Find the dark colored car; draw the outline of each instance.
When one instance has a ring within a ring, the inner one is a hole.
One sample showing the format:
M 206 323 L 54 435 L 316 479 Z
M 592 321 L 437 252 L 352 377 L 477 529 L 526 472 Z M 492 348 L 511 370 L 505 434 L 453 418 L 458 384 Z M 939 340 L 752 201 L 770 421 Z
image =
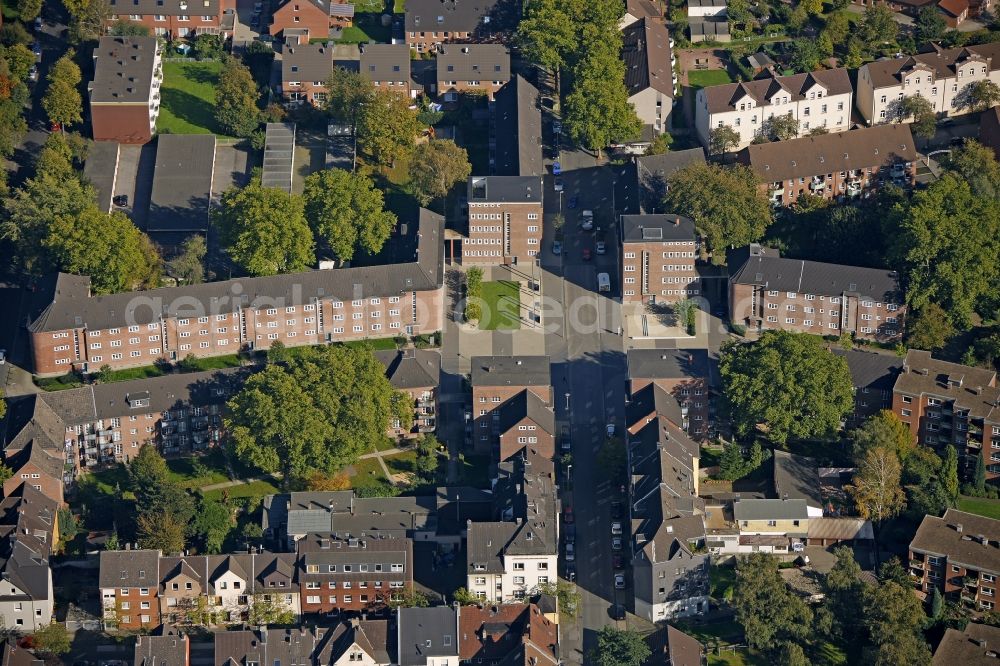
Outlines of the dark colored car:
M 567 564 L 565 568 L 566 577 L 568 581 L 572 582 L 576 580 L 577 574 L 575 564 Z
M 624 568 L 624 560 L 620 554 L 615 554 L 612 559 L 613 563 L 613 569 L 619 570 Z
M 117 195 L 113 197 L 113 204 L 118 207 L 127 207 L 129 200 L 128 195 Z
M 587 261 L 591 260 L 591 249 L 589 248 L 583 248 L 582 251 L 582 260 Z
M 568 506 L 564 509 L 563 519 L 564 523 L 568 524 L 572 524 L 574 521 L 574 517 L 572 507 Z
M 578 196 L 574 195 L 569 198 L 567 205 L 568 209 L 572 210 L 576 208 L 578 204 Z
M 621 520 L 623 517 L 623 505 L 621 501 L 615 501 L 611 502 L 611 510 L 612 518 L 616 520 Z
M 561 173 L 561 167 L 560 162 L 556 161 L 554 161 L 552 167 L 552 173 L 555 175 L 560 175 Z

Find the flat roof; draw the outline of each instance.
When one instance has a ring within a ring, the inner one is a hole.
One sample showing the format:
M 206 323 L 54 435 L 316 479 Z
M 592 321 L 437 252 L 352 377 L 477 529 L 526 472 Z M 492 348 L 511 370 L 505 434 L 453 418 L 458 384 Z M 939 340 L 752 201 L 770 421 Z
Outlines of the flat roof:
M 94 61 L 94 78 L 89 86 L 91 104 L 145 104 L 149 102 L 154 69 L 157 42 L 155 37 L 136 37 L 106 36 L 101 38 L 93 53 Z
M 265 144 L 262 173 L 262 185 L 266 187 L 272 187 L 291 193 L 292 189 L 295 135 L 295 123 L 267 123 L 265 133 Z
M 84 168 L 84 177 L 97 189 L 98 206 L 104 212 L 110 212 L 112 208 L 114 190 L 117 178 L 120 143 L 112 141 L 97 141 L 90 146 Z
M 158 137 L 147 227 L 148 233 L 171 232 L 203 233 L 207 231 L 209 223 L 209 210 L 213 183 L 216 146 L 215 136 L 210 134 L 185 135 L 173 134 L 163 134 Z

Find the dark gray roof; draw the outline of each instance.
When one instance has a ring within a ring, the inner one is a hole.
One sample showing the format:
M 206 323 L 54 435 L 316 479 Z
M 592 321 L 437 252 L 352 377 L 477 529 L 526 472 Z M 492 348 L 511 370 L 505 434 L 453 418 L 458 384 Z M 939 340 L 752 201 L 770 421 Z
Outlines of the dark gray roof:
M 880 60 L 866 64 L 862 67 L 867 70 L 875 88 L 899 85 L 906 73 L 915 70 L 921 70 L 933 72 L 935 79 L 955 77 L 958 66 L 966 62 L 981 62 L 989 67 L 991 72 L 1000 68 L 1000 42 L 947 49 L 935 48 L 930 52 L 897 58 Z
M 747 56 L 748 63 L 752 68 L 759 69 L 764 68 L 775 64 L 772 58 L 767 54 L 763 52 L 758 52 Z
M 656 5 L 649 0 L 626 0 L 626 14 L 630 15 L 637 19 L 662 17 L 662 13 Z
M 106 36 L 101 38 L 93 54 L 95 59 L 94 79 L 90 85 L 90 99 L 92 103 L 105 104 L 148 104 L 150 97 L 150 89 L 153 78 L 155 51 L 157 43 L 156 37 L 120 37 Z M 165 14 L 165 10 L 155 12 Z
M 275 496 L 268 521 L 271 527 L 279 527 L 282 517 L 287 523 L 287 533 L 291 535 L 318 533 L 347 534 L 358 534 L 364 531 L 383 531 L 395 536 L 404 536 L 416 530 L 432 530 L 434 526 L 434 513 L 436 509 L 436 500 L 433 496 L 378 498 L 354 498 L 352 490 L 332 492 L 317 492 L 293 493 L 284 501 L 285 513 L 281 513 L 282 496 Z
M 439 380 L 441 357 L 438 351 L 409 348 L 404 350 L 384 350 L 375 352 L 376 357 L 386 368 L 386 375 L 392 385 L 398 389 L 410 389 L 430 387 L 437 387 Z
M 179 135 L 175 134 L 162 134 L 157 138 L 156 162 L 154 171 L 147 228 L 155 242 L 155 231 L 205 233 L 209 224 L 209 208 L 213 183 L 216 146 L 215 136 L 210 134 Z
M 705 164 L 705 154 L 703 148 L 693 148 L 688 150 L 671 151 L 659 155 L 635 157 L 635 177 L 640 187 L 638 191 L 642 210 L 646 212 L 657 212 L 662 211 L 664 198 L 668 190 L 670 177 L 678 170 L 696 163 Z
M 924 517 L 910 545 L 911 550 L 947 557 L 950 564 L 958 564 L 977 570 L 1000 574 L 1000 520 L 993 519 L 949 508 L 941 518 L 928 515 Z
M 736 110 L 741 100 L 750 99 L 760 106 L 770 106 L 772 97 L 780 93 L 788 96 L 790 101 L 802 100 L 815 86 L 826 91 L 826 96 L 853 92 L 847 69 L 839 68 L 785 76 L 768 76 L 750 81 L 710 86 L 702 89 L 699 94 L 704 94 L 709 114 Z M 691 23 L 692 35 L 697 24 Z M 712 22 L 698 25 L 717 25 Z
M 542 117 L 538 89 L 519 75 L 515 76 L 495 94 L 491 145 L 494 149 L 493 174 L 500 176 L 542 176 L 545 172 L 542 154 Z
M 99 586 L 104 589 L 117 588 L 157 588 L 159 584 L 159 562 L 160 552 L 156 550 L 137 550 L 101 551 L 100 558 Z
M 437 81 L 494 81 L 507 82 L 511 77 L 509 52 L 504 46 L 497 44 L 450 44 L 441 46 L 436 57 Z
M 504 202 L 523 203 L 534 202 L 541 203 L 543 194 L 542 177 L 530 176 L 472 176 L 469 181 L 468 188 L 468 201 L 473 202 Z
M 790 520 L 799 519 L 804 520 L 808 518 L 807 502 L 803 499 L 742 499 L 735 502 L 733 510 L 735 520 L 739 521 L 746 520 Z
M 668 663 L 672 666 L 702 666 L 704 651 L 704 647 L 698 640 L 671 625 L 667 626 L 667 643 Z
M 97 189 L 98 206 L 104 212 L 111 212 L 114 192 L 118 171 L 118 162 L 120 146 L 116 141 L 97 141 L 90 145 L 84 167 L 84 177 Z
M 642 215 L 621 215 L 622 239 L 624 243 L 637 242 L 641 243 L 669 241 L 694 241 L 696 237 L 695 225 L 692 219 L 675 214 L 646 214 Z
M 54 603 L 54 599 L 49 599 L 49 590 L 51 582 L 51 572 L 46 552 L 40 552 L 29 545 L 30 540 L 19 535 L 14 541 L 3 543 L 0 559 L 0 577 L 21 592 L 13 594 L 0 591 L 0 602 L 27 600 L 43 601 L 48 600 Z
M 933 656 L 933 666 L 994 666 L 998 660 L 995 656 L 989 656 L 988 652 L 996 653 L 997 649 L 1000 644 L 1000 627 L 970 622 L 963 631 L 951 628 L 947 629 Z
M 405 28 L 406 32 L 477 32 L 480 27 L 486 28 L 496 23 L 500 0 L 409 0 L 406 5 Z
M 385 82 L 389 81 L 396 82 L 402 81 L 410 85 L 410 52 L 406 44 L 368 44 L 361 46 L 360 65 L 360 72 L 372 81 Z
M 457 657 L 459 653 L 459 610 L 448 606 L 419 608 L 401 608 L 397 609 L 398 651 L 398 663 L 402 666 L 424 666 L 430 657 Z
M 187 666 L 189 653 L 189 640 L 187 636 L 179 635 L 175 632 L 169 632 L 163 635 L 137 636 L 134 651 L 134 666 Z
M 330 75 L 333 68 L 333 50 L 324 44 L 303 44 L 286 47 L 282 54 L 282 84 L 293 81 L 326 82 Z
M 701 19 L 695 17 L 689 20 L 689 28 L 692 39 L 699 37 L 703 37 L 710 40 L 715 38 L 729 35 L 729 21 L 725 18 L 717 19 L 709 18 Z
M 951 401 L 955 410 L 968 410 L 971 418 L 984 418 L 993 423 L 1000 422 L 1000 388 L 996 388 L 996 373 L 991 370 L 966 366 L 933 358 L 930 352 L 912 349 L 907 352 L 902 371 L 897 377 L 894 387 L 894 392 L 912 395 L 930 395 Z
M 630 97 L 650 87 L 671 98 L 673 94 L 672 70 L 668 31 L 664 24 L 652 19 L 643 18 L 625 27 L 622 31 L 623 46 L 621 54 L 625 64 L 625 84 Z
M 531 419 L 544 431 L 552 435 L 555 435 L 555 416 L 553 410 L 535 394 L 527 390 L 524 390 L 503 404 L 499 409 L 500 415 L 499 430 L 502 434 L 525 418 Z
M 549 356 L 476 356 L 471 359 L 471 382 L 473 386 L 547 386 L 551 384 L 549 361 Z
M 650 383 L 632 395 L 626 406 L 626 426 L 630 429 L 645 422 L 650 418 L 661 417 L 668 419 L 677 425 L 682 425 L 684 418 L 681 407 L 676 398 L 670 394 L 658 384 Z
M 63 445 L 65 438 L 66 422 L 61 418 L 59 413 L 44 400 L 41 394 L 8 401 L 9 407 L 6 420 L 5 445 L 5 455 L 10 455 L 30 446 L 37 446 L 59 456 L 63 455 Z
M 265 144 L 261 178 L 262 186 L 278 188 L 287 193 L 291 193 L 293 178 L 293 168 L 295 141 L 295 131 L 296 125 L 292 123 L 267 123 L 265 130 Z
M 397 295 L 402 291 L 437 289 L 443 282 L 442 240 L 443 218 L 422 208 L 419 214 L 419 241 L 416 258 L 406 263 L 327 270 L 320 270 L 256 278 L 238 278 L 216 282 L 100 296 L 89 296 L 89 278 L 60 273 L 54 285 L 51 304 L 30 324 L 29 329 L 34 332 L 63 330 L 78 327 L 104 329 L 133 323 L 142 325 L 159 320 L 161 316 L 194 316 L 235 309 L 231 302 L 232 294 L 239 294 L 244 308 L 263 302 L 270 303 L 279 302 L 289 306 L 310 303 L 314 299 L 351 300 L 360 297 Z
M 727 260 L 730 271 L 730 280 L 737 284 L 762 286 L 770 290 L 832 296 L 838 296 L 847 293 L 868 297 L 880 302 L 902 303 L 896 271 L 785 258 L 779 257 L 776 250 L 752 245 L 731 252 L 730 256 L 736 261 Z
M 834 348 L 832 352 L 846 360 L 852 377 L 852 382 L 855 387 L 891 391 L 903 367 L 903 360 L 894 354 L 884 354 L 860 350 L 849 350 Z
M 738 159 L 752 168 L 761 180 L 768 183 L 804 177 L 809 177 L 915 160 L 917 153 L 909 124 L 882 124 L 871 127 L 832 133 L 750 145 L 740 152 Z
M 214 645 L 215 649 L 214 664 L 218 666 L 244 666 L 250 662 L 254 662 L 263 666 L 318 663 L 314 661 L 318 645 L 322 640 L 324 630 L 304 628 L 270 629 L 261 627 L 249 630 L 221 631 L 214 634 Z
M 195 15 L 199 16 L 203 15 L 218 16 L 220 12 L 220 0 L 109 0 L 113 14 L 162 15 L 172 16 Z
M 519 529 L 519 525 L 512 522 L 476 522 L 468 525 L 467 546 L 468 550 L 467 554 L 468 572 L 503 573 L 504 569 L 502 557 L 506 546 L 513 538 Z M 480 568 L 485 565 L 485 569 Z
M 669 349 L 630 349 L 627 354 L 628 375 L 630 379 L 671 379 L 698 378 L 709 379 L 709 360 L 707 350 L 698 349 L 673 350 Z
M 819 465 L 815 459 L 778 450 L 774 450 L 774 469 L 773 480 L 776 494 L 779 499 L 804 499 L 811 508 L 823 508 L 823 501 L 818 470 Z

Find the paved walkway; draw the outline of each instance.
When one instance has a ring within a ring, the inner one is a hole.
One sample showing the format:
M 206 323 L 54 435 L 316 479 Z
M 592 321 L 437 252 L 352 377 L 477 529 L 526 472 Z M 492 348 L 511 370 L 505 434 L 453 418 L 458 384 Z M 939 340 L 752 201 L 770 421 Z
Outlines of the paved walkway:
M 281 479 L 281 475 L 277 473 L 273 475 L 265 475 L 232 480 L 208 485 L 200 488 L 202 492 L 233 487 L 260 481 L 264 481 L 268 482 Z

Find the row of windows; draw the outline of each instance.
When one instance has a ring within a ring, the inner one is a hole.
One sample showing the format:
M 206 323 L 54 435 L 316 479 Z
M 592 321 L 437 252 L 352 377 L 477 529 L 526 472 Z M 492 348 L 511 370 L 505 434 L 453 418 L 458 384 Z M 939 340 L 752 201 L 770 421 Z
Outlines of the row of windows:
M 812 320 L 802 320 L 802 326 L 813 326 L 815 322 Z M 767 321 L 771 323 L 777 323 L 779 319 L 775 316 L 768 316 Z M 831 329 L 839 329 L 839 324 L 835 322 L 832 322 L 827 325 Z M 795 325 L 797 320 L 790 318 L 786 318 L 784 323 Z M 815 325 L 822 326 L 821 322 Z

